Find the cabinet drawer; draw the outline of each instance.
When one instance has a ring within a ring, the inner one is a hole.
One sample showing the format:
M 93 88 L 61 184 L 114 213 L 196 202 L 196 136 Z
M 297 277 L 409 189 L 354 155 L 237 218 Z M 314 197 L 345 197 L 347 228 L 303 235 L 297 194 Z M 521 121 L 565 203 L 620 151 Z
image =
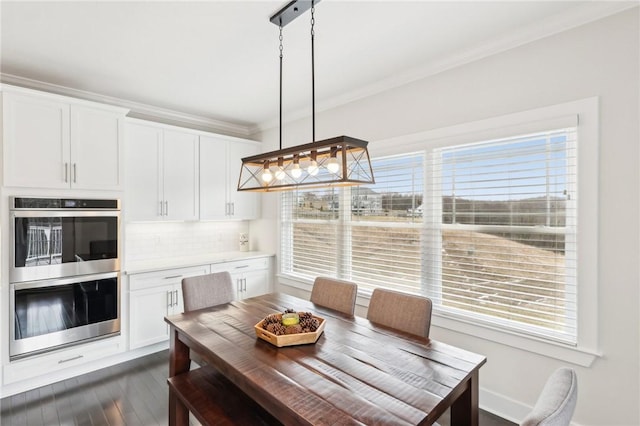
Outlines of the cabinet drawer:
M 4 384 L 8 384 L 29 379 L 67 368 L 71 368 L 104 358 L 124 351 L 124 346 L 122 343 L 122 338 L 119 336 L 81 345 L 75 346 L 50 353 L 11 362 L 3 367 L 3 376 Z
M 232 274 L 237 273 L 241 273 L 248 270 L 254 270 L 267 269 L 269 266 L 269 259 L 267 256 L 262 258 L 257 258 L 217 263 L 211 265 L 211 272 L 229 271 Z
M 202 265 L 194 267 L 178 268 L 168 270 L 156 271 L 129 275 L 129 291 L 133 291 L 156 287 L 171 284 L 179 284 L 183 278 L 193 276 L 208 274 L 210 270 L 209 265 Z

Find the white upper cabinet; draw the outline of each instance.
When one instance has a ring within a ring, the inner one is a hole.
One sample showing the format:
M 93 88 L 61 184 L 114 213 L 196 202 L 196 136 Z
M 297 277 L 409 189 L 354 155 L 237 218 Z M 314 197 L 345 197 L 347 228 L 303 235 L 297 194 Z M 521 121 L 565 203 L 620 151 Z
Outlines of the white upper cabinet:
M 259 195 L 251 192 L 238 192 L 237 187 L 242 158 L 259 153 L 259 145 L 254 142 L 234 139 L 228 140 L 220 137 L 208 136 L 200 136 L 200 220 L 224 220 L 234 219 L 251 220 L 259 217 Z
M 84 189 L 118 189 L 122 187 L 123 175 L 123 149 L 122 145 L 123 121 L 123 115 L 90 107 L 71 105 L 70 110 L 71 127 L 70 132 L 70 162 L 71 166 L 70 177 L 72 187 Z
M 198 220 L 199 210 L 198 183 L 199 179 L 198 148 L 198 134 L 189 132 L 183 132 L 152 123 L 137 120 L 126 124 L 126 221 L 137 221 Z
M 199 161 L 198 138 L 196 134 L 164 130 L 163 158 L 164 162 L 163 167 L 164 201 L 164 217 L 171 220 L 177 219 L 184 220 L 198 220 L 199 214 Z
M 127 110 L 120 108 L 9 86 L 3 86 L 3 184 L 7 186 L 64 189 L 117 190 L 122 189 L 122 149 L 123 121 Z

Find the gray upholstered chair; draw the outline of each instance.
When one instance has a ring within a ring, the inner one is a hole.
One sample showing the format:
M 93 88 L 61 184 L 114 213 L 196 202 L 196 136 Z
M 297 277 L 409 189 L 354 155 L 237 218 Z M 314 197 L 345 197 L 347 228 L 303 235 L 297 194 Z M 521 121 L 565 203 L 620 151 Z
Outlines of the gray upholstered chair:
M 317 277 L 314 282 L 310 299 L 314 304 L 338 311 L 346 314 L 352 316 L 354 315 L 357 292 L 357 285 L 352 282 L 325 277 Z
M 184 311 L 186 312 L 226 303 L 234 300 L 234 292 L 233 283 L 229 272 L 224 271 L 215 273 L 198 276 L 183 278 L 181 283 L 182 287 L 184 306 Z
M 429 337 L 432 308 L 432 301 L 426 297 L 395 291 L 380 288 L 376 288 L 373 292 L 370 301 L 367 314 L 367 318 L 372 322 L 414 335 L 427 338 Z
M 570 368 L 562 367 L 553 372 L 547 381 L 533 409 L 522 422 L 520 426 L 569 426 L 574 412 L 577 399 L 577 376 L 574 370 Z

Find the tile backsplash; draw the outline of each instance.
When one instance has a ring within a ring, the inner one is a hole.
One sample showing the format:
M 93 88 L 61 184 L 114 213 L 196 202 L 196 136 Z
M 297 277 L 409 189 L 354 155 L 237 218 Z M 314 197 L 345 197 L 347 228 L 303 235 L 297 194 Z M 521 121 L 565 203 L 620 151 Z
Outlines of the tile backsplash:
M 198 256 L 239 250 L 239 233 L 249 233 L 249 221 L 234 221 L 232 222 L 178 222 L 156 223 L 126 223 L 124 227 L 124 256 L 126 261 L 131 262 L 189 256 Z

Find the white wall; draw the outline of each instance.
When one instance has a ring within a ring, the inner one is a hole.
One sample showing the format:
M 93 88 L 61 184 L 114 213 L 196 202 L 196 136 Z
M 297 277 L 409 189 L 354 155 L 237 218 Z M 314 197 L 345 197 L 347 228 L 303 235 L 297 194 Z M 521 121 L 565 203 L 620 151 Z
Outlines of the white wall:
M 578 371 L 579 397 L 574 422 L 586 425 L 640 425 L 640 318 L 638 313 L 640 302 L 640 238 L 639 111 L 639 12 L 636 8 L 406 85 L 347 105 L 317 114 L 317 139 L 345 134 L 366 140 L 375 141 L 595 96 L 600 96 L 599 219 L 599 282 L 598 329 L 602 356 L 589 367 L 572 366 Z M 432 333 L 434 338 L 487 356 L 488 362 L 481 370 L 481 406 L 516 420 L 522 411 L 533 404 L 547 376 L 564 362 L 519 349 L 435 327 Z M 252 223 L 251 233 L 265 251 L 277 251 L 278 194 L 265 194 L 263 200 L 263 219 Z M 310 138 L 310 120 L 302 120 L 285 126 L 283 146 L 290 146 L 308 142 Z M 277 149 L 277 128 L 258 135 L 265 143 L 265 151 Z M 596 314 L 581 311 L 581 315 Z

